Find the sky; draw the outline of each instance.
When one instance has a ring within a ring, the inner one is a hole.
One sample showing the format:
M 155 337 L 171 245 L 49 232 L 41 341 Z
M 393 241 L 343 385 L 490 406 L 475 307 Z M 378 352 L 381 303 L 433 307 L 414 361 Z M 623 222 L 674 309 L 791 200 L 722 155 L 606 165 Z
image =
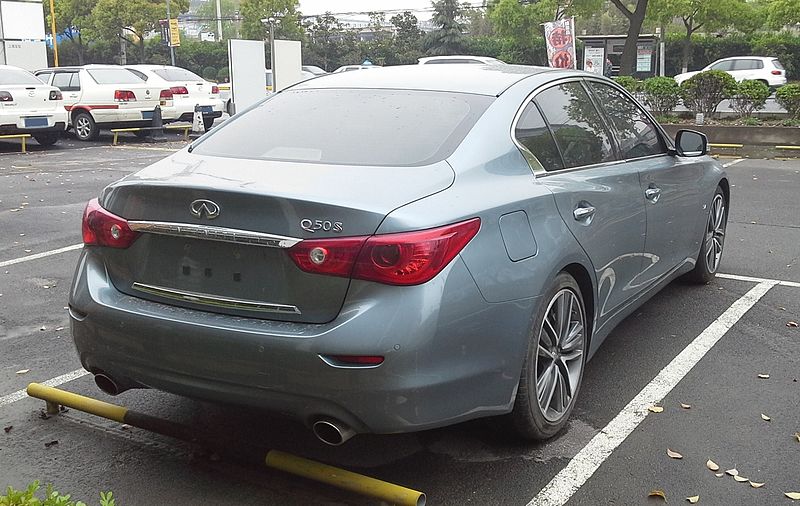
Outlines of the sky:
M 431 0 L 300 0 L 300 11 L 305 15 L 309 15 L 322 14 L 328 11 L 335 13 L 346 12 L 366 12 L 378 10 L 388 10 L 401 9 L 413 11 L 419 9 L 426 9 L 431 7 Z

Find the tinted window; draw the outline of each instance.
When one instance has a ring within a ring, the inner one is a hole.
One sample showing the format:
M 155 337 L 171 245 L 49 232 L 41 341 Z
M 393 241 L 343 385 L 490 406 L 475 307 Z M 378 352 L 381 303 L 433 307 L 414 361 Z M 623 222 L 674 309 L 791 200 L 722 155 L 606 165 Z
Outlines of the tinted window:
M 715 64 L 711 66 L 711 70 L 731 71 L 733 65 L 733 61 L 731 60 L 726 60 L 728 61 L 723 61 Z
M 480 95 L 405 90 L 345 89 L 288 90 L 275 95 L 255 108 L 234 118 L 217 129 L 197 145 L 195 153 L 229 157 L 356 165 L 379 165 L 406 166 L 423 165 L 442 160 L 451 154 L 494 98 Z M 264 128 L 274 124 L 277 128 Z
M 70 82 L 70 88 L 72 91 L 76 91 L 80 90 L 80 74 L 77 72 L 73 73 Z
M 564 168 L 553 137 L 542 116 L 535 104 L 531 102 L 526 106 L 517 123 L 515 134 L 517 140 L 534 156 L 540 167 L 547 171 L 556 170 Z
M 11 68 L 5 68 L 0 71 L 0 85 L 12 85 L 16 84 L 31 85 L 40 85 L 42 84 L 41 80 L 37 78 L 32 74 L 23 70 Z
M 742 59 L 734 61 L 733 70 L 748 70 L 759 69 L 763 68 L 763 64 L 760 60 L 750 59 Z
M 41 72 L 34 75 L 41 81 L 47 85 L 52 74 L 51 72 Z
M 87 71 L 92 78 L 99 84 L 140 84 L 143 80 L 128 70 L 121 68 L 107 68 L 105 69 L 91 69 Z
M 53 80 L 52 85 L 57 87 L 64 91 L 70 91 L 71 87 L 70 83 L 73 73 L 65 72 L 67 73 L 55 73 Z
M 553 131 L 566 167 L 575 167 L 611 161 L 615 159 L 609 136 L 601 117 L 580 83 L 570 82 L 550 88 L 537 95 L 536 101 Z
M 153 70 L 153 73 L 165 80 L 170 82 L 177 81 L 204 81 L 201 77 L 185 69 L 179 68 L 165 68 L 163 69 L 157 69 Z
M 619 144 L 620 154 L 624 159 L 628 159 L 665 153 L 666 148 L 654 125 L 640 107 L 620 92 L 608 85 L 595 82 L 591 82 L 589 85 L 605 112 L 606 116 L 615 132 Z
M 144 81 L 146 81 L 148 80 L 148 76 L 142 72 L 139 71 L 135 69 L 126 69 L 133 73 L 137 76 Z

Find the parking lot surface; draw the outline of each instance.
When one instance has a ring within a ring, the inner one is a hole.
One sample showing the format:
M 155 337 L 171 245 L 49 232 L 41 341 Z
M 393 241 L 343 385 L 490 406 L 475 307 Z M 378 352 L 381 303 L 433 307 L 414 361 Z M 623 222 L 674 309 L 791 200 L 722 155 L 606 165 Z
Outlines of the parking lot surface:
M 701 504 L 790 504 L 783 492 L 800 491 L 797 469 L 800 443 L 792 434 L 800 431 L 800 330 L 789 325 L 800 320 L 800 227 L 795 196 L 800 192 L 800 161 L 724 159 L 733 186 L 730 218 L 720 277 L 701 288 L 673 282 L 616 328 L 587 367 L 579 400 L 567 430 L 546 444 L 524 444 L 506 437 L 495 419 L 480 420 L 452 427 L 406 435 L 359 435 L 341 447 L 327 447 L 299 424 L 251 409 L 204 403 L 154 391 L 132 390 L 114 398 L 101 393 L 81 368 L 71 342 L 66 307 L 69 285 L 79 252 L 81 214 L 85 203 L 109 183 L 186 145 L 176 136 L 157 144 L 126 137 L 119 147 L 110 147 L 110 135 L 88 144 L 68 139 L 51 149 L 32 148 L 28 155 L 18 154 L 13 144 L 0 144 L 0 424 L 9 430 L 0 433 L 0 485 L 21 488 L 33 479 L 49 482 L 78 499 L 95 503 L 98 491 L 113 490 L 118 505 L 187 504 L 378 504 L 372 500 L 267 469 L 243 466 L 202 452 L 199 448 L 72 410 L 46 420 L 39 417 L 44 404 L 20 392 L 31 381 L 43 382 L 182 423 L 222 439 L 233 436 L 242 450 L 275 448 L 426 492 L 429 504 L 649 504 L 648 492 L 662 489 L 671 504 L 699 494 Z M 757 489 L 706 469 L 707 459 L 765 486 Z M 683 454 L 681 460 L 667 457 L 667 449 Z M 657 414 L 645 408 L 656 404 L 664 409 Z

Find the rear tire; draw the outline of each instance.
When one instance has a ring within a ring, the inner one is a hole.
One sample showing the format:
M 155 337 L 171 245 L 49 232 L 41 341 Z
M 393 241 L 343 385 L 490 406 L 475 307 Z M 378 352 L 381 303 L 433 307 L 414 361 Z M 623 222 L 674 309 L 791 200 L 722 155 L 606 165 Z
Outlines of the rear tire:
M 728 216 L 727 203 L 722 187 L 718 186 L 712 199 L 707 220 L 701 247 L 694 269 L 686 274 L 685 278 L 688 282 L 698 284 L 706 284 L 714 278 L 721 262 Z
M 555 279 L 542 301 L 531 330 L 528 350 L 523 366 L 514 407 L 509 417 L 513 430 L 522 438 L 529 440 L 544 440 L 555 435 L 565 427 L 576 401 L 582 379 L 588 348 L 588 334 L 585 307 L 578 284 L 572 276 L 562 271 Z
M 50 146 L 55 144 L 59 140 L 60 136 L 60 132 L 45 132 L 41 133 L 32 135 L 39 145 L 44 146 Z
M 75 114 L 73 118 L 73 127 L 77 138 L 82 141 L 89 141 L 97 139 L 99 135 L 99 128 L 89 112 L 82 111 Z

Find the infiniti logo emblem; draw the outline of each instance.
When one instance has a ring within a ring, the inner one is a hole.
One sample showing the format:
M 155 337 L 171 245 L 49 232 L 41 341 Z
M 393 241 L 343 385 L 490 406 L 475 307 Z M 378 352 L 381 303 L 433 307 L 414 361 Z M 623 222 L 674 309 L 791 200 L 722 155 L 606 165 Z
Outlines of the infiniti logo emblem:
M 190 213 L 197 218 L 205 218 L 210 220 L 218 217 L 220 213 L 220 206 L 211 200 L 201 199 L 197 199 L 190 203 Z

